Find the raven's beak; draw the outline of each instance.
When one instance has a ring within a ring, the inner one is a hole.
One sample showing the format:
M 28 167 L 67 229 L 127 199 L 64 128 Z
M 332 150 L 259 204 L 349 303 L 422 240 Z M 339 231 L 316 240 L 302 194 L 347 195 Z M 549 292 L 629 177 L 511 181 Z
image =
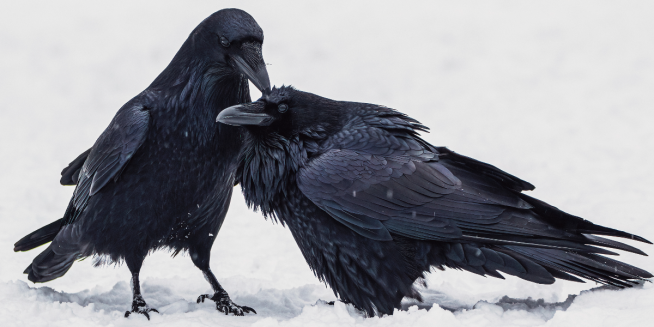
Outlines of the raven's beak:
M 239 70 L 242 73 L 263 93 L 270 91 L 270 83 L 266 65 L 262 57 L 260 45 L 256 45 L 251 43 L 245 43 L 242 48 L 242 55 L 233 55 L 232 58 L 236 66 Z
M 264 112 L 264 103 L 256 101 L 251 103 L 235 105 L 222 110 L 220 114 L 217 117 L 216 121 L 222 123 L 235 126 L 253 125 L 258 126 L 267 126 L 271 124 L 275 117 L 269 115 Z

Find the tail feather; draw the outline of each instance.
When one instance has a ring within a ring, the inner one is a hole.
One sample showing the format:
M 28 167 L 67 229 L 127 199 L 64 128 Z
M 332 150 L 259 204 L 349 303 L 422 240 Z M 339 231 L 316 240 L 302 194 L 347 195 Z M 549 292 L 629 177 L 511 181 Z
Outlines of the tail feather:
M 579 253 L 550 249 L 528 247 L 508 246 L 504 246 L 504 248 L 527 257 L 541 265 L 549 268 L 555 270 L 578 276 L 604 284 L 620 287 L 630 287 L 634 285 L 636 280 L 642 280 L 653 277 L 650 273 L 642 269 L 600 255 L 589 253 Z
M 517 274 L 516 277 L 540 284 L 552 284 L 555 282 L 555 278 L 542 266 L 531 260 L 531 258 L 521 256 L 517 255 L 510 255 L 513 257 L 525 268 L 526 272 L 522 274 Z
M 503 278 L 499 272 L 503 272 L 533 282 L 543 284 L 550 284 L 555 281 L 554 277 L 547 269 L 533 261 L 527 257 L 508 250 L 497 247 L 492 248 L 470 244 L 451 243 L 444 246 L 446 260 L 445 265 L 453 268 L 462 269 L 480 275 L 488 275 L 499 278 Z
M 28 275 L 28 279 L 34 283 L 51 281 L 62 276 L 69 270 L 76 259 L 80 258 L 79 254 L 75 253 L 70 253 L 58 254 L 53 251 L 52 244 L 35 258 L 30 266 L 23 272 Z
M 60 230 L 63 223 L 63 217 L 25 236 L 15 243 L 14 248 L 15 252 L 23 251 L 27 251 L 52 241 Z
M 50 245 L 34 259 L 31 265 L 25 271 L 28 275 L 28 279 L 33 282 L 46 282 L 62 276 L 70 269 L 75 260 L 80 259 L 91 254 L 87 251 L 89 244 L 82 241 L 83 232 L 82 227 L 78 224 L 63 226 Z
M 584 283 L 585 283 L 585 281 L 572 275 L 562 271 L 551 268 L 547 266 L 543 266 L 552 276 L 556 278 L 575 282 Z
M 505 279 L 503 275 L 501 275 L 498 271 L 484 267 L 484 269 L 487 275 L 500 279 Z
M 649 272 L 622 262 L 593 253 L 572 251 L 563 249 L 516 245 L 474 244 L 467 244 L 451 243 L 444 246 L 445 265 L 453 268 L 462 269 L 478 274 L 502 278 L 501 272 L 540 284 L 554 284 L 555 278 L 578 282 L 585 282 L 578 277 L 623 288 L 633 286 L 639 281 L 654 277 Z

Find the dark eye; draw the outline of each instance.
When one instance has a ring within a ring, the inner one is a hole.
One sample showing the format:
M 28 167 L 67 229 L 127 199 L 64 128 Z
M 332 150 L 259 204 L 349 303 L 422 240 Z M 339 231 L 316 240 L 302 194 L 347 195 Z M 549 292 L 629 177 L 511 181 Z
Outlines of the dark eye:
M 230 42 L 223 36 L 221 36 L 220 39 L 221 45 L 226 48 L 230 46 Z
M 278 111 L 281 113 L 283 113 L 287 111 L 288 109 L 288 105 L 284 104 L 279 104 L 278 107 Z

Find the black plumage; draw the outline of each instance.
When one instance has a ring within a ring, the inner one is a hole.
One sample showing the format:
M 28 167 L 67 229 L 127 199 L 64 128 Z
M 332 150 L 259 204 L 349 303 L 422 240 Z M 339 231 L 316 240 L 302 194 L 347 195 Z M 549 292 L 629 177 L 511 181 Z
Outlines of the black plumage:
M 263 31 L 250 15 L 239 9 L 226 9 L 214 13 L 196 27 L 169 64 L 147 89 L 129 101 L 121 108 L 90 150 L 79 156 L 62 173 L 62 184 L 78 184 L 63 218 L 32 233 L 15 244 L 15 251 L 24 251 L 52 241 L 25 271 L 32 282 L 46 282 L 64 275 L 76 260 L 95 255 L 97 264 L 125 261 L 132 274 L 133 294 L 132 312 L 148 315 L 149 309 L 140 293 L 139 271 L 146 254 L 160 248 L 170 248 L 174 254 L 187 250 L 193 262 L 202 271 L 214 290 L 215 294 L 199 296 L 198 303 L 208 298 L 215 301 L 217 310 L 238 315 L 255 310 L 234 304 L 209 268 L 210 250 L 226 215 L 237 176 L 238 156 L 242 146 L 242 129 L 215 123 L 214 118 L 223 108 L 250 101 L 248 78 L 261 90 L 269 90 L 269 80 L 262 54 Z
M 444 147 L 434 147 L 418 136 L 428 129 L 415 120 L 395 110 L 372 104 L 334 101 L 287 87 L 275 88 L 256 102 L 226 108 L 218 117 L 218 121 L 235 126 L 245 126 L 249 134 L 242 155 L 242 190 L 249 205 L 288 226 L 306 260 L 318 278 L 329 284 L 339 298 L 365 311 L 368 315 L 391 314 L 405 296 L 420 299 L 420 295 L 412 285 L 433 267 L 461 269 L 478 274 L 502 278 L 501 272 L 542 284 L 552 284 L 556 278 L 581 282 L 579 277 L 619 287 L 630 287 L 640 280 L 652 277 L 649 272 L 603 256 L 615 254 L 607 247 L 645 255 L 634 247 L 597 236 L 606 235 L 626 238 L 651 243 L 641 237 L 598 225 L 571 215 L 523 193 L 533 189 L 532 185 L 493 166 L 455 153 Z

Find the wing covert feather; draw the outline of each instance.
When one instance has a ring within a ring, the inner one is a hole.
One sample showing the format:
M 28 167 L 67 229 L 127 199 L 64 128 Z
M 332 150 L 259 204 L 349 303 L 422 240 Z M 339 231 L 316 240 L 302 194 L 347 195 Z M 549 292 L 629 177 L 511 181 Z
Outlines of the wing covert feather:
M 85 208 L 89 198 L 97 193 L 112 180 L 116 181 L 131 158 L 145 140 L 149 125 L 150 115 L 146 107 L 140 103 L 128 105 L 119 110 L 114 118 L 90 150 L 79 174 L 79 179 L 73 197 L 65 215 L 66 224 L 73 223 Z
M 419 152 L 404 142 L 398 142 L 399 148 L 384 151 L 384 155 L 367 153 L 363 150 L 341 149 L 332 149 L 313 159 L 298 171 L 297 182 L 300 190 L 312 201 L 335 219 L 362 235 L 379 240 L 387 239 L 393 233 L 418 239 L 445 240 L 460 239 L 465 233 L 500 235 L 533 235 L 552 236 L 561 233 L 539 222 L 534 215 L 519 209 L 530 209 L 531 205 L 520 198 L 514 191 L 507 189 L 499 181 L 487 176 L 480 176 L 461 167 L 440 163 L 437 154 L 428 155 L 425 148 L 417 155 L 407 154 Z

